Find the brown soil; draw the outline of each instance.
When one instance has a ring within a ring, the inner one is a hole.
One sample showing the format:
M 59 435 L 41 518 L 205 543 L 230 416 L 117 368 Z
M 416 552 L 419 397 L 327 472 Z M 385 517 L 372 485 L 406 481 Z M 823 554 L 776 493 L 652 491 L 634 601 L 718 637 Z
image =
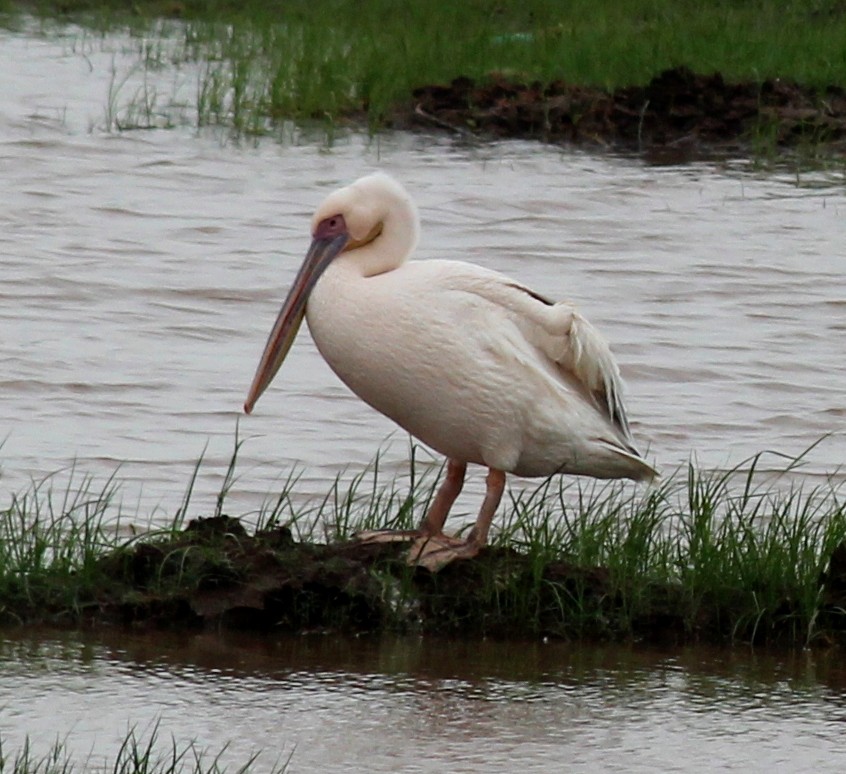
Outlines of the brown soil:
M 467 78 L 457 78 L 448 85 L 429 85 L 415 90 L 413 105 L 392 117 L 394 126 L 432 127 L 463 134 L 516 138 L 532 138 L 557 143 L 571 143 L 666 156 L 672 161 L 714 152 L 747 151 L 756 146 L 767 148 L 825 144 L 834 154 L 846 151 L 846 90 L 835 85 L 819 91 L 776 78 L 759 83 L 726 81 L 721 74 L 701 75 L 681 67 L 660 72 L 646 87 L 626 87 L 610 92 L 555 81 L 549 84 L 525 83 L 495 74 L 481 84 Z
M 541 563 L 512 550 L 488 548 L 477 559 L 454 562 L 435 574 L 405 565 L 403 544 L 363 544 L 352 542 L 329 545 L 298 543 L 284 526 L 250 536 L 237 520 L 224 516 L 192 521 L 184 531 L 173 538 L 142 543 L 107 556 L 100 562 L 104 580 L 92 603 L 85 607 L 84 619 L 91 625 L 120 624 L 148 627 L 221 627 L 262 631 L 308 632 L 319 631 L 418 631 L 477 636 L 636 639 L 660 642 L 749 640 L 794 643 L 807 629 L 796 630 L 798 611 L 788 596 L 768 618 L 741 623 L 741 593 L 692 601 L 680 586 L 655 584 L 636 589 L 623 589 L 606 567 L 579 567 L 562 559 Z M 835 550 L 825 582 L 826 596 L 817 624 L 828 633 L 818 639 L 825 642 L 842 639 L 846 622 L 837 612 L 846 606 L 846 544 Z

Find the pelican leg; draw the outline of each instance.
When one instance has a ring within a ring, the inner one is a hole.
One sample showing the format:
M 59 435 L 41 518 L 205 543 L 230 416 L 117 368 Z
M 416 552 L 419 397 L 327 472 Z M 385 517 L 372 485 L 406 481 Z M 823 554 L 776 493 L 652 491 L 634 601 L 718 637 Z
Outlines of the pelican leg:
M 433 541 L 433 549 L 437 547 L 441 548 L 462 542 L 443 534 L 443 527 L 450 510 L 462 489 L 466 472 L 466 463 L 448 459 L 446 476 L 437 493 L 426 515 L 417 530 L 370 530 L 358 533 L 354 536 L 360 542 L 372 543 L 379 542 L 402 542 L 412 540 L 423 542 Z
M 504 471 L 490 468 L 486 481 L 486 495 L 474 526 L 468 536 L 467 543 L 476 546 L 476 551 L 487 543 L 488 535 L 493 517 L 501 501 L 505 489 L 506 475 Z
M 448 545 L 444 546 L 439 539 L 431 540 L 421 537 L 414 543 L 409 553 L 408 563 L 423 566 L 434 573 L 455 559 L 475 557 L 486 543 L 493 517 L 501 501 L 505 486 L 506 476 L 504 471 L 491 468 L 486 479 L 486 495 L 474 526 L 465 541 L 457 542 L 450 540 Z
M 443 527 L 450 510 L 462 489 L 466 472 L 466 463 L 448 459 L 446 478 L 439 489 L 433 502 L 421 524 L 419 530 L 422 536 L 439 536 L 443 534 Z

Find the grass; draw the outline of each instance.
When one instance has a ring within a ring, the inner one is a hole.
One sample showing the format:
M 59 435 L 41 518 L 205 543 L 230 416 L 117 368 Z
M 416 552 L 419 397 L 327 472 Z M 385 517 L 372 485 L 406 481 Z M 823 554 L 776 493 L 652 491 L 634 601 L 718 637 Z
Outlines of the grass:
M 492 4 L 478 0 L 455 3 L 420 0 L 401 4 L 388 0 L 306 2 L 298 0 L 272 2 L 217 0 L 157 0 L 133 3 L 129 15 L 123 2 L 72 0 L 13 3 L 6 0 L 7 8 L 34 9 L 45 15 L 76 18 L 99 30 L 129 25 L 136 38 L 140 65 L 151 70 L 168 63 L 198 63 L 195 125 L 223 124 L 241 133 L 271 133 L 286 121 L 316 121 L 329 126 L 350 116 L 363 116 L 372 128 L 380 125 L 397 105 L 408 104 L 414 87 L 464 76 L 483 80 L 490 72 L 502 72 L 520 79 L 548 82 L 556 79 L 605 89 L 644 84 L 665 68 L 683 65 L 699 72 L 721 71 L 727 79 L 762 81 L 767 78 L 788 78 L 816 88 L 846 83 L 846 7 L 838 0 L 779 2 L 727 0 L 704 4 L 674 0 L 576 0 L 566 3 L 543 0 Z M 165 95 L 145 92 L 133 95 L 137 120 L 148 118 Z M 168 45 L 150 44 L 161 37 Z M 179 15 L 178 24 L 165 17 Z
M 307 601 L 291 601 L 300 610 L 341 598 L 358 607 L 354 615 L 345 609 L 338 620 L 362 620 L 364 605 L 381 627 L 408 630 L 428 616 L 430 628 L 457 632 L 606 637 L 652 636 L 662 620 L 682 637 L 754 642 L 780 641 L 800 645 L 829 640 L 833 631 L 846 629 L 844 602 L 832 599 L 822 581 L 831 555 L 846 539 L 846 507 L 839 485 L 777 484 L 761 474 L 761 455 L 726 473 L 703 472 L 690 465 L 650 489 L 561 478 L 549 479 L 533 489 L 511 489 L 489 552 L 476 561 L 459 562 L 434 576 L 390 558 L 353 566 L 349 557 L 309 546 L 344 541 L 361 528 L 413 526 L 426 509 L 437 482 L 438 467 L 421 462 L 413 449 L 407 475 L 384 482 L 378 457 L 370 468 L 348 479 L 337 479 L 323 498 L 302 506 L 294 475 L 259 510 L 242 518 L 259 536 L 289 529 L 304 545 L 296 556 L 292 544 L 258 544 L 257 555 L 274 554 L 276 571 L 314 579 Z M 190 594 L 212 588 L 250 585 L 253 571 L 246 563 L 248 533 L 226 526 L 224 541 L 188 541 L 182 529 L 190 509 L 194 470 L 184 501 L 170 525 L 151 534 L 122 539 L 113 527 L 122 520 L 111 480 L 100 492 L 85 478 L 58 495 L 47 478 L 0 510 L 0 619 L 7 621 L 79 621 L 122 593 L 117 605 L 152 606 L 165 615 L 190 606 Z M 238 440 L 213 516 L 225 519 L 226 495 L 236 484 Z M 318 610 L 310 609 L 307 621 L 332 621 Z M 796 461 L 787 462 L 782 473 L 795 476 Z
M 769 483 L 756 483 L 761 454 L 725 474 L 704 472 L 690 466 L 643 495 L 618 486 L 576 487 L 575 495 L 566 483 L 546 484 L 538 491 L 516 497 L 507 527 L 497 538 L 516 545 L 543 564 L 563 555 L 579 567 L 606 567 L 621 611 L 619 625 L 630 631 L 637 618 L 648 618 L 658 596 L 670 588 L 676 593 L 672 605 L 681 613 L 687 630 L 695 630 L 703 609 L 717 607 L 732 618 L 729 626 L 722 626 L 732 640 L 756 641 L 764 628 L 784 631 L 791 642 L 808 645 L 821 633 L 816 627 L 824 593 L 821 577 L 835 548 L 846 539 L 846 509 L 838 486 L 826 485 L 805 489 L 801 483 L 778 488 Z M 590 629 L 596 608 L 584 623 Z
M 0 620 L 25 622 L 45 610 L 60 610 L 68 620 L 75 620 L 89 607 L 104 581 L 101 563 L 103 557 L 132 545 L 139 537 L 122 537 L 122 526 L 127 525 L 132 533 L 137 532 L 134 518 L 127 519 L 121 508 L 115 474 L 99 486 L 91 476 L 79 473 L 75 465 L 69 469 L 57 471 L 32 484 L 25 492 L 11 496 L 9 503 L 0 510 Z M 182 529 L 189 506 L 197 473 L 202 462 L 202 456 L 189 479 L 184 500 L 168 526 L 153 528 L 151 519 L 143 537 L 175 535 Z
M 12 497 L 9 505 L 0 512 L 0 611 L 8 616 L 26 616 L 28 610 L 44 605 L 67 607 L 71 610 L 78 610 L 94 582 L 93 568 L 99 555 L 117 546 L 117 539 L 104 522 L 110 508 L 114 492 L 113 480 L 96 492 L 90 478 L 79 478 L 72 469 L 65 490 L 57 493 L 52 483 L 60 477 L 58 473 L 32 485 L 28 491 Z
M 193 742 L 181 744 L 172 738 L 169 745 L 160 743 L 160 727 L 157 722 L 148 732 L 142 733 L 133 728 L 129 729 L 113 760 L 96 760 L 92 753 L 85 760 L 74 760 L 61 741 L 56 741 L 48 751 L 40 755 L 33 750 L 27 738 L 20 749 L 12 753 L 7 752 L 0 736 L 0 774 L 70 774 L 77 771 L 110 771 L 114 774 L 223 774 L 228 771 L 237 774 L 246 774 L 254 769 L 260 754 L 254 754 L 244 763 L 234 768 L 226 767 L 221 760 L 228 747 L 225 745 L 216 755 L 200 748 Z M 262 771 L 269 771 L 273 774 L 282 774 L 290 764 L 290 759 L 283 764 L 275 764 L 269 769 L 262 767 Z

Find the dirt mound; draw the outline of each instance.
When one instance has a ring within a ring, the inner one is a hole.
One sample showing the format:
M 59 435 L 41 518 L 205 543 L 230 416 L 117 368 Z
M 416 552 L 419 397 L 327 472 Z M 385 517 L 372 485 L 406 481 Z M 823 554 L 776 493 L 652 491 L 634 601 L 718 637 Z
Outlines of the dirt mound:
M 512 634 L 525 632 L 526 621 L 515 605 L 525 606 L 525 598 L 531 597 L 532 629 L 563 635 L 553 596 L 541 593 L 528 558 L 509 550 L 488 549 L 478 560 L 454 563 L 436 574 L 405 564 L 406 545 L 399 543 L 363 544 L 354 541 L 330 545 L 296 542 L 288 528 L 280 527 L 249 536 L 239 521 L 225 516 L 192 521 L 182 534 L 170 539 L 139 544 L 106 557 L 100 566 L 108 579 L 91 620 L 106 620 L 137 625 L 204 626 L 293 631 L 336 630 L 367 631 L 390 629 Z M 601 569 L 579 569 L 562 562 L 552 562 L 544 569 L 544 578 L 570 594 L 598 599 L 609 594 L 608 573 Z
M 432 632 L 470 636 L 642 639 L 657 642 L 751 640 L 758 642 L 790 642 L 809 632 L 789 591 L 777 607 L 756 618 L 746 616 L 743 600 L 747 590 L 723 593 L 719 599 L 694 595 L 677 585 L 620 579 L 609 568 L 577 566 L 563 557 L 534 557 L 504 548 L 487 548 L 477 559 L 454 562 L 437 573 L 405 564 L 406 545 L 396 543 L 368 544 L 349 542 L 330 545 L 297 542 L 285 526 L 249 535 L 237 520 L 225 516 L 192 521 L 182 533 L 116 551 L 100 560 L 103 581 L 94 604 L 86 605 L 85 619 L 91 624 L 116 623 L 140 626 L 236 628 L 270 632 L 367 631 Z M 846 630 L 846 622 L 840 612 L 846 605 L 846 546 L 839 547 L 820 582 L 826 586 L 825 603 L 816 616 L 828 633 L 819 640 L 831 643 Z
M 721 74 L 701 75 L 681 67 L 661 72 L 644 87 L 626 87 L 612 92 L 571 85 L 559 80 L 547 84 L 525 83 L 494 73 L 482 84 L 467 78 L 457 78 L 448 85 L 428 85 L 415 90 L 413 111 L 396 120 L 458 132 L 501 137 L 522 137 L 640 151 L 671 150 L 692 155 L 711 148 L 747 149 L 754 144 L 792 146 L 802 142 L 846 145 L 846 90 L 835 86 L 819 91 L 774 78 L 760 83 L 726 81 Z

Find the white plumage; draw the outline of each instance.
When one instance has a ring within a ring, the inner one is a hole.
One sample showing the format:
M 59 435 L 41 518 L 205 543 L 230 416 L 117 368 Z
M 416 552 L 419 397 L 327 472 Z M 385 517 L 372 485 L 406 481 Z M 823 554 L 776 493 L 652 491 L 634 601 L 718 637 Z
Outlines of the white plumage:
M 419 220 L 415 206 L 401 185 L 385 174 L 373 174 L 327 196 L 312 219 L 313 243 L 271 334 L 245 406 L 248 412 L 279 369 L 305 313 L 316 347 L 339 377 L 361 398 L 449 460 L 448 477 L 420 529 L 400 536 L 417 539 L 411 557 L 434 569 L 456 556 L 472 556 L 482 547 L 508 471 L 525 477 L 569 473 L 605 478 L 649 479 L 656 473 L 634 448 L 623 402 L 620 372 L 605 340 L 571 303 L 550 301 L 497 272 L 468 263 L 444 260 L 408 261 L 418 240 Z M 448 510 L 461 487 L 467 462 L 488 466 L 488 493 L 477 523 L 466 542 L 446 537 L 442 529 Z M 368 539 L 389 539 L 397 536 L 378 533 Z

